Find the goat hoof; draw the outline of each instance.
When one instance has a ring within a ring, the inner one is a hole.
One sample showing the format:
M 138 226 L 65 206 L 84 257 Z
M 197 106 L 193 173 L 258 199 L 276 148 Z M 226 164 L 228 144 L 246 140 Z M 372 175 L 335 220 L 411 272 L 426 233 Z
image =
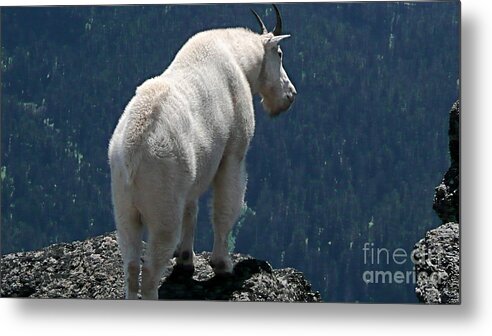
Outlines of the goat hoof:
M 212 267 L 215 274 L 216 275 L 221 276 L 225 276 L 230 275 L 233 273 L 232 262 L 227 262 L 223 260 L 221 260 L 216 262 L 212 261 L 210 263 L 211 267 Z

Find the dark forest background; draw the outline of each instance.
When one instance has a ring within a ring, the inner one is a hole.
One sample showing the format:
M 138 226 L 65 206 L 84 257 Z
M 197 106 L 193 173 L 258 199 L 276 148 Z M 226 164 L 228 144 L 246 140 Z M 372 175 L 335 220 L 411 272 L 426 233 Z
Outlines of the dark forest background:
M 293 37 L 283 43 L 284 65 L 299 93 L 296 103 L 289 112 L 276 119 L 268 118 L 256 100 L 257 129 L 248 156 L 248 177 L 247 204 L 231 238 L 235 250 L 268 261 L 275 267 L 294 267 L 302 271 L 326 301 L 365 302 L 416 302 L 413 284 L 365 284 L 361 277 L 365 270 L 413 270 L 411 261 L 401 265 L 392 262 L 373 265 L 364 260 L 363 246 L 366 242 L 391 251 L 400 247 L 409 253 L 426 230 L 441 223 L 431 209 L 434 189 L 449 165 L 447 146 L 448 111 L 459 95 L 459 41 L 460 11 L 458 2 L 412 3 L 372 3 L 282 4 L 284 30 Z M 110 193 L 107 144 L 118 119 L 137 86 L 147 79 L 163 72 L 185 41 L 195 33 L 209 28 L 243 26 L 256 30 L 258 25 L 248 8 L 256 9 L 272 29 L 275 16 L 270 5 L 237 5 L 1 8 L 1 253 L 37 249 L 53 243 L 78 240 L 114 230 Z M 195 247 L 197 251 L 211 250 L 212 238 L 208 213 L 208 195 L 202 199 Z

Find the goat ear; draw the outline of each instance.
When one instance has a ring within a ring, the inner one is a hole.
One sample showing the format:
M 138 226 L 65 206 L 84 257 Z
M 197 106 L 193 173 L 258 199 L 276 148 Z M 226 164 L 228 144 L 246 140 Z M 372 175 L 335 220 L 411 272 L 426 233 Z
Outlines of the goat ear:
M 266 45 L 269 46 L 274 46 L 278 45 L 278 43 L 284 39 L 288 38 L 292 35 L 281 35 L 277 36 L 273 36 L 269 38 L 266 41 Z

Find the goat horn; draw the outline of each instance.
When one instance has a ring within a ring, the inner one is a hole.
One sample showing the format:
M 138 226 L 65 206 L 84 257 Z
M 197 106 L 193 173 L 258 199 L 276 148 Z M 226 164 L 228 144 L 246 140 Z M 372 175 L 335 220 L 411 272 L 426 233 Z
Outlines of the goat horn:
M 274 36 L 277 36 L 282 35 L 282 20 L 278 7 L 274 4 L 273 4 L 276 14 L 276 20 L 277 22 L 275 27 L 273 31 Z
M 255 16 L 259 24 L 262 31 L 261 33 L 263 34 L 267 34 L 268 32 L 268 31 L 263 22 L 259 16 L 255 11 L 251 9 L 252 12 Z

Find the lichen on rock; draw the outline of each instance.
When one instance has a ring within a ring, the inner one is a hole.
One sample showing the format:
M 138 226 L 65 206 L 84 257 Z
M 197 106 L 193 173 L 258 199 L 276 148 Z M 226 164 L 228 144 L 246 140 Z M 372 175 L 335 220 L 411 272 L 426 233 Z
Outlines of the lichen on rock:
M 1 257 L 1 269 L 0 296 L 5 297 L 59 298 L 108 299 L 120 299 L 124 297 L 123 269 L 115 232 L 79 242 L 56 244 L 37 251 L 12 253 Z M 258 260 L 246 255 L 238 254 L 231 255 L 235 264 L 234 275 L 227 277 L 216 277 L 209 265 L 210 253 L 202 252 L 196 256 L 195 271 L 192 275 L 183 273 L 177 267 L 163 280 L 159 290 L 159 298 L 177 300 L 218 300 L 243 301 L 315 302 L 320 302 L 320 294 L 312 290 L 311 286 L 301 273 L 292 268 L 280 269 L 273 269 L 267 262 Z
M 433 304 L 454 304 L 460 302 L 460 287 L 459 238 L 459 223 L 451 222 L 442 225 L 437 228 L 427 232 L 425 238 L 418 242 L 416 247 L 419 252 L 415 266 L 417 276 L 416 294 L 421 302 Z
M 450 167 L 437 187 L 434 198 L 433 207 L 443 224 L 437 228 L 427 232 L 424 238 L 415 245 L 416 258 L 415 269 L 417 275 L 416 292 L 418 298 L 421 302 L 431 304 L 460 304 L 460 247 L 459 176 L 459 134 L 460 104 L 459 99 L 453 106 L 450 112 L 449 123 L 449 149 L 451 161 Z

